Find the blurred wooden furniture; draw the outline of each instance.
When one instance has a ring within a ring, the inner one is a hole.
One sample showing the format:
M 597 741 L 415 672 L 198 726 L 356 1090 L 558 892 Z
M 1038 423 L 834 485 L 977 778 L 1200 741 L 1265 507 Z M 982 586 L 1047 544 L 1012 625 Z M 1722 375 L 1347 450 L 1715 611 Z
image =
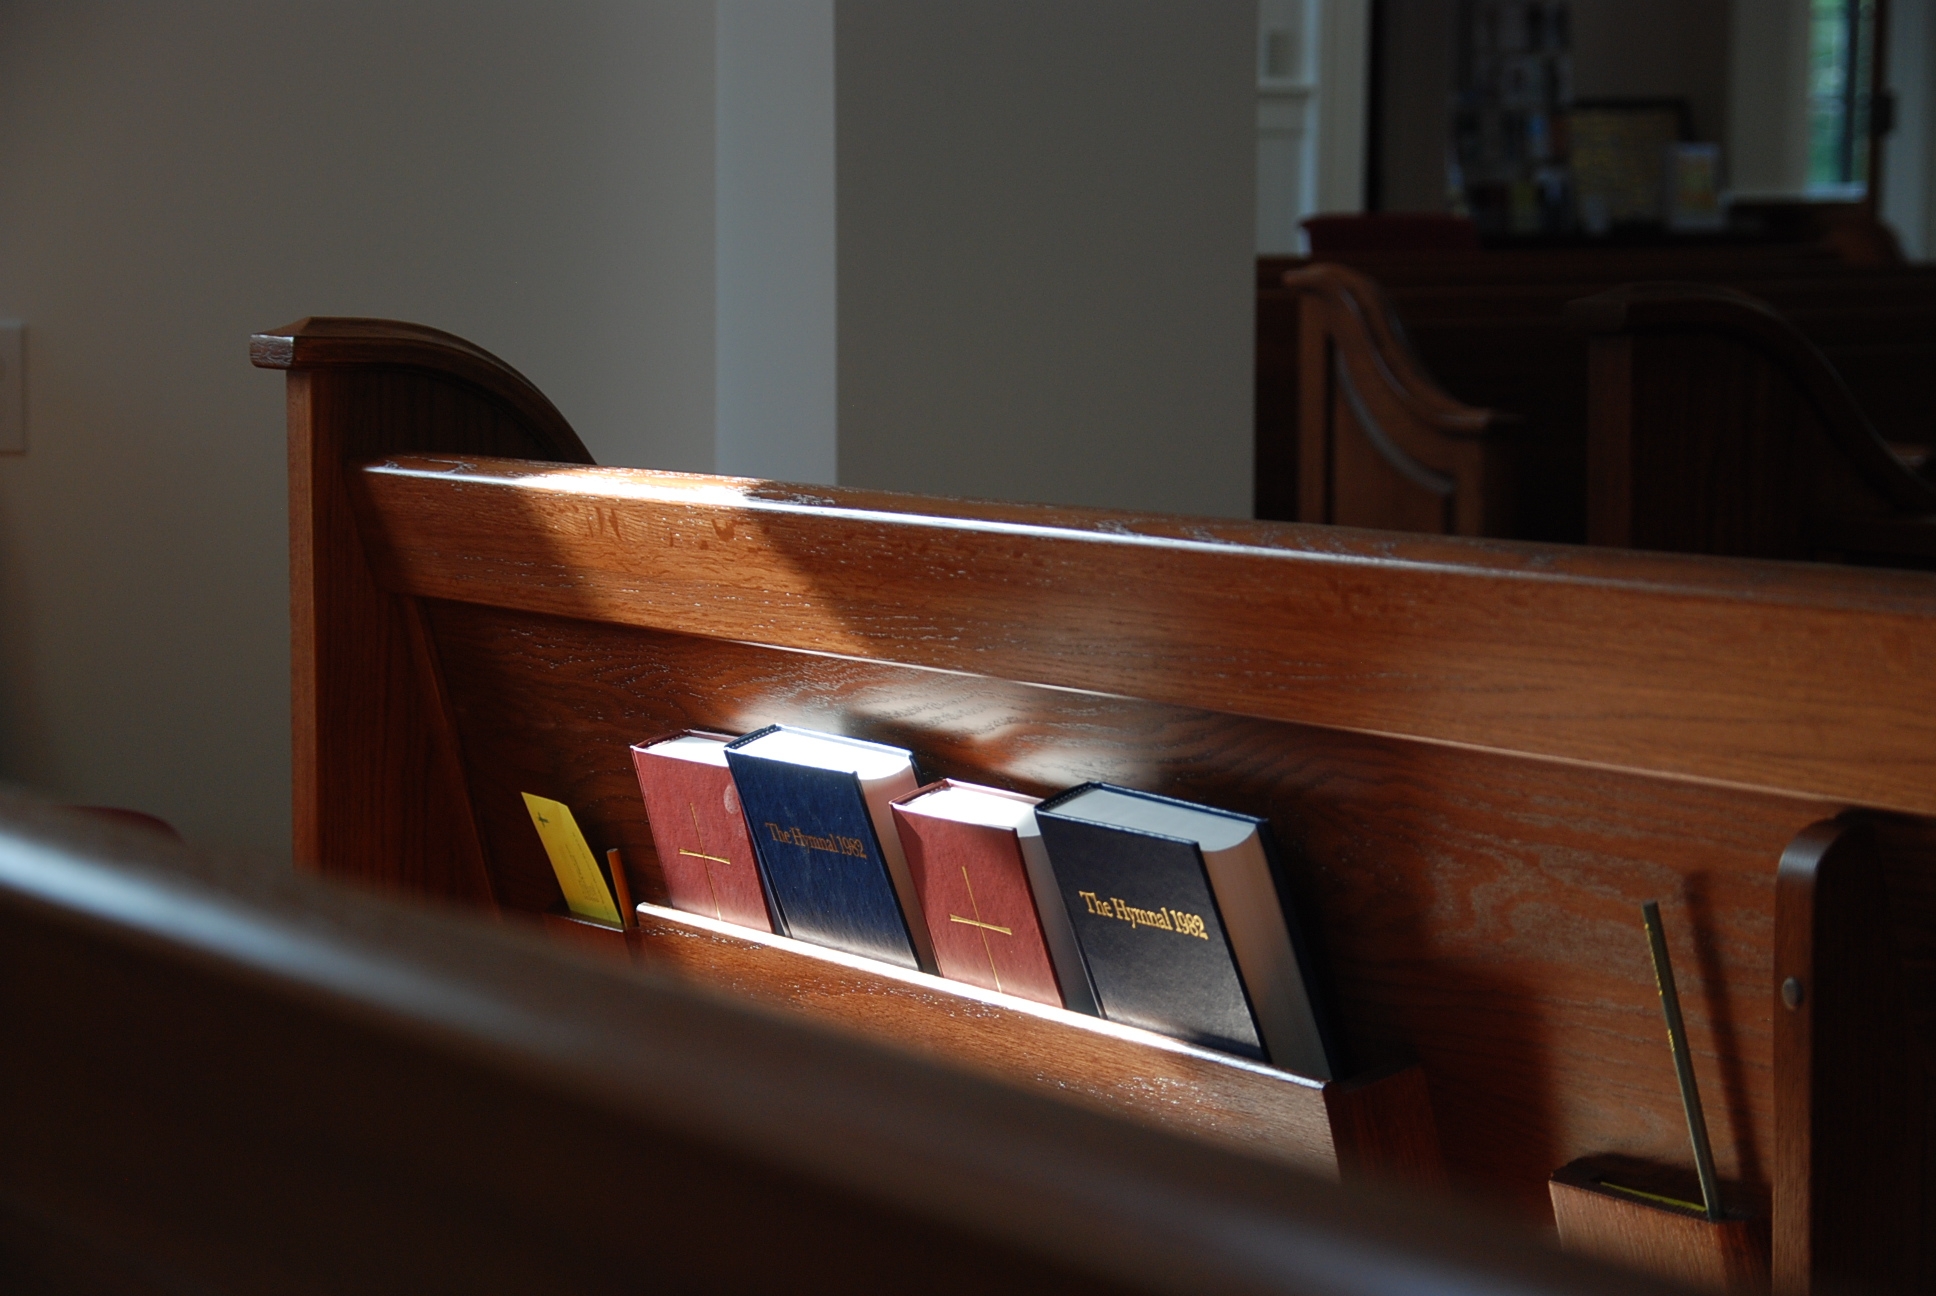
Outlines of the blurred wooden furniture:
M 1594 544 L 1772 558 L 1841 560 L 1936 568 L 1936 487 L 1903 463 L 1864 416 L 1846 382 L 1795 325 L 1762 301 L 1726 289 L 1681 284 L 1634 285 L 1577 301 L 1567 308 L 1570 319 L 1590 335 L 1589 539 Z M 1926 380 L 1936 396 L 1936 370 Z
M 1341 265 L 1317 264 L 1285 275 L 1284 285 L 1299 301 L 1297 518 L 1304 521 L 1464 536 L 1506 535 L 1511 525 L 1510 469 L 1496 412 L 1462 405 L 1439 389 L 1416 361 L 1375 283 Z
M 406 906 L 286 871 L 194 853 L 159 836 L 0 794 L 0 992 L 9 1056 L 0 1078 L 0 1279 L 9 1296 L 91 1293 L 702 1293 L 1411 1293 L 1420 1289 L 1510 1291 L 1536 1296 L 1666 1296 L 1665 1290 L 1544 1250 L 1532 1234 L 1410 1199 L 1341 1190 L 1229 1150 L 1133 1126 L 746 1005 L 666 976 L 608 967 L 505 925 Z
M 1419 1063 L 1447 1169 L 1464 1188 L 1545 1222 L 1551 1171 L 1584 1155 L 1616 1151 L 1672 1166 L 1684 1157 L 1678 1099 L 1634 911 L 1645 898 L 1664 901 L 1722 1180 L 1774 1220 L 1776 1283 L 1788 1293 L 1834 1278 L 1907 1288 L 1930 1280 L 1926 1037 L 1936 1009 L 1936 758 L 1936 576 L 987 503 L 588 466 L 542 398 L 464 343 L 407 325 L 308 320 L 255 340 L 257 363 L 289 370 L 295 512 L 297 860 L 310 869 L 535 916 L 560 898 L 518 795 L 532 790 L 572 804 L 595 849 L 620 848 L 640 898 L 664 898 L 626 744 L 680 726 L 740 732 L 776 720 L 909 745 L 924 772 L 1045 793 L 1087 778 L 1109 779 L 1270 817 L 1287 850 L 1354 1077 Z M 969 997 L 900 994 L 859 968 L 834 975 L 641 930 L 641 964 L 800 1017 L 821 1017 L 971 1071 L 983 1065 L 945 1040 L 982 1029 Z M 1126 1075 L 1091 1069 L 1072 1031 L 1023 1082 L 1114 1119 L 1269 1150 L 1267 1110 L 1218 1117 L 1208 1089 L 1150 1048 Z
M 1471 219 L 1443 213 L 1371 213 L 1325 214 L 1301 220 L 1312 254 L 1320 257 L 1343 253 L 1380 252 L 1478 252 L 1481 244 L 1477 226 Z
M 1329 259 L 1377 282 L 1422 369 L 1459 403 L 1510 412 L 1517 420 L 1500 431 L 1514 468 L 1513 503 L 1504 533 L 1517 538 L 1582 543 L 1586 538 L 1587 349 L 1584 336 L 1565 323 L 1565 303 L 1633 282 L 1664 281 L 1715 284 L 1746 291 L 1769 302 L 1824 352 L 1849 384 L 1858 404 L 1888 440 L 1917 445 L 1936 443 L 1936 420 L 1927 397 L 1927 376 L 1936 366 L 1936 272 L 1927 267 L 1860 268 L 1828 256 L 1815 244 L 1761 247 L 1647 248 L 1422 254 L 1341 253 Z M 1298 409 L 1298 295 L 1282 285 L 1282 275 L 1309 262 L 1265 257 L 1259 260 L 1256 378 L 1257 516 L 1298 519 L 1296 444 Z

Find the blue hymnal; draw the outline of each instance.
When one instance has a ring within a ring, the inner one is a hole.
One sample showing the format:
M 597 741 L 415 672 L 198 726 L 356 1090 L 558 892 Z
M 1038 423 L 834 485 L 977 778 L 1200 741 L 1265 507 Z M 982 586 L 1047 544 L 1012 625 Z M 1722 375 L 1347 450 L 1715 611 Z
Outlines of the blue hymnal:
M 773 725 L 727 745 L 726 757 L 781 930 L 792 937 L 914 969 L 921 966 L 909 928 L 921 922 L 904 916 L 893 865 L 898 859 L 898 838 L 894 839 L 895 860 L 885 850 L 870 803 L 878 800 L 885 815 L 887 801 L 918 786 L 909 752 L 876 744 Z

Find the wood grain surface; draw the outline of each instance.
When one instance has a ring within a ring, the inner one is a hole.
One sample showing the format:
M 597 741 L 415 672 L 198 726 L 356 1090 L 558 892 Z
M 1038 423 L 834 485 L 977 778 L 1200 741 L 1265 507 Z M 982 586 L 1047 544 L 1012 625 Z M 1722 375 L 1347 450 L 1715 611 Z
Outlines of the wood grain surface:
M 1848 1135 L 1827 1103 L 1794 1104 L 1769 979 L 1782 946 L 1774 862 L 1810 826 L 1857 807 L 1888 889 L 1907 1022 L 1926 1032 L 1936 1013 L 1936 577 L 953 500 L 483 457 L 559 452 L 485 389 L 429 434 L 413 419 L 465 384 L 450 375 L 386 370 L 369 360 L 291 378 L 343 397 L 303 407 L 345 456 L 297 482 L 336 512 L 311 540 L 332 555 L 310 570 L 313 633 L 318 687 L 297 691 L 314 759 L 298 762 L 299 824 L 334 826 L 322 867 L 538 914 L 560 899 L 517 793 L 531 791 L 571 803 L 595 850 L 619 847 L 640 899 L 664 897 L 627 746 L 672 729 L 798 724 L 911 747 L 923 772 L 1043 794 L 1099 778 L 1270 817 L 1284 845 L 1326 993 L 1337 1007 L 1350 1076 L 1416 1060 L 1453 1185 L 1549 1220 L 1548 1174 L 1578 1156 L 1613 1152 L 1675 1165 L 1686 1138 L 1637 912 L 1643 899 L 1663 902 L 1720 1170 L 1760 1209 L 1794 1171 L 1794 1120 L 1817 1150 Z M 1819 1209 L 1807 1278 L 1876 1230 Z M 1915 1263 L 1936 1203 L 1926 1185 L 1906 1198 L 1921 1219 L 1887 1235 L 1890 1263 Z M 1892 1056 L 1889 1084 L 1928 1096 L 1931 1076 L 1920 1045 Z M 745 969 L 740 997 L 819 1000 L 780 971 L 763 980 Z M 355 600 L 322 608 L 330 571 L 355 580 Z M 856 984 L 837 1011 L 867 1020 L 870 990 Z M 738 957 L 688 945 L 710 976 Z
M 370 350 L 399 344 L 378 328 L 377 340 L 327 333 L 317 348 L 295 345 L 287 384 L 289 426 L 294 857 L 299 865 L 425 894 L 491 903 L 479 845 L 455 755 L 434 647 L 423 635 L 419 608 L 376 588 L 349 500 L 344 464 L 391 449 L 465 444 L 516 455 L 559 455 L 590 461 L 560 416 L 537 422 L 550 405 L 513 374 L 480 350 L 450 347 L 441 335 L 406 338 L 407 357 L 452 356 L 456 374 L 422 372 L 400 365 L 357 367 Z M 302 324 L 291 327 L 299 343 L 307 336 Z
M 1593 478 L 1591 541 L 1634 548 L 1799 559 L 1843 556 L 1824 542 L 1823 528 L 1848 520 L 1900 521 L 1936 537 L 1936 487 L 1900 462 L 1866 417 L 1844 379 L 1798 328 L 1761 300 L 1720 288 L 1691 285 L 1633 285 L 1577 301 L 1567 308 L 1570 320 L 1592 333 L 1589 452 Z M 1925 538 L 1905 556 L 1878 549 L 1848 556 L 1900 565 L 1936 542 Z
M 1698 1209 L 1678 1208 L 1657 1198 L 1699 1202 L 1699 1180 L 1619 1157 L 1596 1157 L 1572 1163 L 1555 1172 L 1550 1185 L 1555 1221 L 1562 1248 L 1577 1254 L 1593 1256 L 1701 1290 L 1735 1296 L 1761 1296 L 1769 1286 L 1769 1233 L 1767 1216 L 1735 1211 L 1711 1221 Z M 1608 1183 L 1656 1195 L 1653 1200 L 1608 1187 Z
M 449 603 L 430 603 L 497 890 L 512 907 L 543 910 L 561 898 L 517 794 L 529 789 L 570 803 L 596 849 L 621 846 L 639 897 L 663 898 L 626 743 L 682 725 L 740 733 L 778 720 L 911 747 L 924 776 L 964 778 L 1042 796 L 1086 779 L 1108 780 L 1268 817 L 1290 856 L 1300 904 L 1330 978 L 1351 1070 L 1368 1070 L 1414 1058 L 1423 1061 L 1451 1174 L 1543 1215 L 1550 1170 L 1582 1154 L 1617 1150 L 1672 1161 L 1685 1142 L 1671 1062 L 1662 1039 L 1638 905 L 1663 901 L 1723 1171 L 1767 1191 L 1773 1146 L 1769 1003 L 1774 863 L 1795 833 L 1836 808 L 1830 804 L 1211 713 L 1128 699 Z
M 1464 551 L 1473 561 L 1407 562 L 1334 532 L 1301 550 L 1282 524 L 1251 524 L 1244 540 L 1123 534 L 1101 515 L 1077 531 L 1063 511 L 1041 511 L 1033 525 L 881 510 L 879 497 L 770 498 L 747 482 L 625 470 L 401 459 L 366 470 L 359 479 L 381 579 L 403 593 L 1133 696 L 1242 714 L 1533 754 L 1925 813 L 1936 806 L 1936 577 L 1811 572 L 1771 565 L 1652 567 L 1618 554 L 1568 572 L 1570 555 L 1530 547 Z
M 1509 534 L 1512 523 L 1504 446 L 1495 412 L 1461 404 L 1439 389 L 1418 362 L 1382 294 L 1371 280 L 1343 266 L 1320 264 L 1285 276 L 1284 287 L 1300 298 L 1297 421 L 1299 501 L 1297 516 L 1304 521 L 1470 536 Z
M 1832 258 L 1783 248 L 1718 248 L 1552 250 L 1431 257 L 1350 253 L 1334 260 L 1376 281 L 1388 296 L 1426 370 L 1458 400 L 1510 412 L 1522 421 L 1503 429 L 1513 462 L 1512 507 L 1505 533 L 1524 539 L 1581 543 L 1587 539 L 1588 346 L 1586 337 L 1565 323 L 1565 304 L 1628 283 L 1724 284 L 1768 301 L 1826 353 L 1853 388 L 1862 409 L 1886 436 L 1911 443 L 1928 441 L 1927 376 L 1936 359 L 1936 278 L 1926 266 L 1854 269 Z M 1296 294 L 1282 286 L 1285 272 L 1304 273 L 1311 261 L 1261 258 L 1257 310 L 1257 517 L 1296 517 L 1297 464 L 1286 450 L 1297 438 L 1299 320 Z
M 1347 1165 L 1352 1178 L 1439 1182 L 1429 1102 L 1417 1067 L 1403 1068 L 1350 1087 L 1350 1116 L 1335 1133 L 1325 1084 L 1152 1034 L 764 933 L 751 933 L 705 918 L 649 905 L 642 909 L 638 957 L 647 966 L 843 1026 L 860 1034 L 1145 1124 L 1185 1132 L 1332 1179 Z M 1410 1163 L 1398 1148 L 1431 1150 Z

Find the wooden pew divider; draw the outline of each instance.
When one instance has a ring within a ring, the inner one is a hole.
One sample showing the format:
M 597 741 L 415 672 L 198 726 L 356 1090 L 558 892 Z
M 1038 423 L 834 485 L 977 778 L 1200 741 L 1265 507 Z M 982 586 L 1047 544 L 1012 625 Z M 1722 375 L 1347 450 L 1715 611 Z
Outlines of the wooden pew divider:
M 1856 933 L 1874 906 L 1798 907 L 1776 863 L 1824 822 L 1867 835 L 1905 967 L 1935 951 L 1936 691 L 1936 576 L 979 502 L 590 466 L 574 435 L 514 372 L 449 336 L 386 322 L 319 320 L 257 337 L 256 363 L 290 371 L 297 863 L 325 873 L 537 919 L 561 900 L 518 793 L 570 803 L 595 849 L 618 848 L 640 909 L 637 929 L 598 936 L 645 967 L 1115 1115 L 1332 1175 L 1444 1180 L 1545 1223 L 1553 1168 L 1605 1152 L 1678 1165 L 1685 1136 L 1633 909 L 1656 895 L 1679 914 L 1671 930 L 1721 1175 L 1775 1228 L 1809 1239 L 1773 1254 L 1777 1288 L 1798 1293 L 1825 1279 L 1911 1285 L 1931 1270 L 1923 1137 L 1877 1140 L 1878 1118 L 1835 1101 L 1835 1064 L 1785 1034 L 1775 973 L 1807 923 L 1824 1012 L 1895 966 Z M 988 781 L 1036 795 L 1101 778 L 1270 817 L 1286 853 L 1353 1081 L 1325 1087 L 1203 1051 L 666 910 L 628 744 L 678 727 L 740 732 L 779 720 L 910 746 L 924 775 Z M 1919 1049 L 1874 1042 L 1936 1015 L 1936 980 L 1908 973 L 1837 1039 L 1890 1071 L 1882 1088 L 1915 1107 L 1931 1075 Z
M 1467 536 L 1502 536 L 1511 532 L 1511 464 L 1506 436 L 1514 416 L 1462 404 L 1439 389 L 1415 358 L 1375 282 L 1343 265 L 1321 263 L 1284 275 L 1284 287 L 1298 297 L 1297 428 L 1297 520 Z

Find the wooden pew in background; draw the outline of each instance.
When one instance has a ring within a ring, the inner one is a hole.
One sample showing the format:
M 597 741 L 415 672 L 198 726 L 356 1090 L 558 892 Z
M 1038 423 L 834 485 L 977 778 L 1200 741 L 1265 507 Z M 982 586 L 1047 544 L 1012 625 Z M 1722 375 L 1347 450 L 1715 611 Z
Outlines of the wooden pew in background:
M 1858 270 L 1804 257 L 1747 259 L 1739 249 L 1716 249 L 1707 263 L 1688 256 L 1558 257 L 1491 253 L 1499 277 L 1487 282 L 1457 257 L 1435 267 L 1417 258 L 1382 258 L 1360 267 L 1380 283 L 1424 370 L 1458 401 L 1518 415 L 1506 441 L 1517 475 L 1506 535 L 1580 543 L 1586 539 L 1586 347 L 1584 338 L 1565 324 L 1564 303 L 1640 279 L 1721 283 L 1764 297 L 1787 315 L 1844 371 L 1860 406 L 1890 440 L 1927 444 L 1935 435 L 1925 391 L 1936 360 L 1936 274 L 1926 269 Z M 1285 474 L 1296 470 L 1277 446 L 1296 443 L 1295 295 L 1286 289 L 1259 293 L 1257 509 L 1260 517 L 1300 517 Z M 1528 273 L 1528 264 L 1545 266 L 1546 278 Z
M 1559 326 L 1564 301 L 1637 279 L 1699 279 L 1737 275 L 1832 274 L 1846 267 L 1816 244 L 1777 244 L 1762 247 L 1565 249 L 1446 253 L 1359 253 L 1328 258 L 1324 263 L 1344 265 L 1377 281 L 1412 331 L 1411 346 L 1455 399 L 1478 407 L 1511 411 L 1519 418 L 1510 440 L 1520 484 L 1508 533 L 1523 538 L 1577 542 L 1584 540 L 1584 349 Z M 1264 519 L 1300 519 L 1296 474 L 1299 295 L 1283 285 L 1284 273 L 1314 264 L 1309 258 L 1263 257 L 1258 259 L 1257 350 L 1255 361 L 1255 516 Z M 1492 317 L 1502 308 L 1512 315 L 1532 314 L 1555 326 L 1526 338 L 1494 339 Z M 1512 298 L 1530 293 L 1534 300 L 1515 306 Z M 1416 312 L 1407 308 L 1414 294 L 1423 298 Z M 1561 297 L 1552 292 L 1559 285 L 1572 285 Z
M 298 858 L 306 867 L 534 917 L 561 899 L 518 794 L 546 794 L 572 805 L 596 849 L 620 848 L 638 896 L 664 896 L 626 744 L 675 728 L 800 723 L 912 747 L 923 772 L 1042 793 L 1102 778 L 1270 817 L 1287 849 L 1352 1078 L 1417 1063 L 1444 1166 L 1463 1192 L 1545 1223 L 1551 1172 L 1596 1152 L 1684 1164 L 1686 1137 L 1637 913 L 1647 898 L 1665 907 L 1722 1177 L 1774 1224 L 1773 1272 L 1784 1293 L 1836 1278 L 1910 1289 L 1932 1276 L 1927 1027 L 1936 1017 L 1936 761 L 1936 577 L 953 500 L 485 456 L 517 435 L 575 452 L 540 396 L 454 339 L 397 325 L 312 320 L 256 339 L 257 362 L 292 371 Z M 751 957 L 742 942 L 659 921 L 631 939 L 641 964 L 797 1018 L 817 1018 L 1104 1115 L 1274 1157 L 1296 1140 L 1297 1080 L 1258 1068 L 1280 1098 L 1221 1108 L 1215 1061 L 1150 1047 L 1104 1064 L 1075 1026 L 1007 1070 L 988 1060 L 1013 1019 L 978 1000 L 789 954 Z
M 1299 300 L 1297 450 L 1298 516 L 1303 521 L 1469 536 L 1508 535 L 1514 522 L 1510 464 L 1500 414 L 1461 404 L 1438 389 L 1413 355 L 1375 283 L 1340 265 L 1319 264 L 1285 275 L 1284 286 Z
M 592 962 L 524 930 L 404 905 L 250 861 L 226 860 L 0 794 L 0 994 L 8 1057 L 0 1081 L 0 1283 L 11 1296 L 99 1293 L 705 1292 L 1345 1293 L 1396 1296 L 1422 1289 L 1508 1291 L 1531 1296 L 1667 1296 L 1667 1289 L 1549 1252 L 1529 1231 L 1387 1193 L 1350 1192 L 1222 1148 L 1129 1125 L 661 977 Z
M 1786 559 L 1830 559 L 1936 568 L 1936 487 L 1905 465 L 1864 416 L 1847 384 L 1802 331 L 1767 304 L 1729 290 L 1685 285 L 1638 285 L 1584 299 L 1569 307 L 1569 316 L 1591 336 L 1590 539 L 1595 544 Z

